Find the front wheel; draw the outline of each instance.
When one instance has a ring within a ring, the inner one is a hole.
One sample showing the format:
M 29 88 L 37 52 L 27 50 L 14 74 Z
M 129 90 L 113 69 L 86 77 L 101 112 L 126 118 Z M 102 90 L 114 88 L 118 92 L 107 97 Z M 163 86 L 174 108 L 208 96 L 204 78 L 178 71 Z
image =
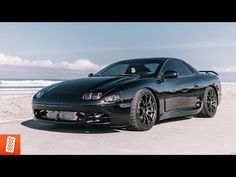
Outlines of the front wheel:
M 157 103 L 155 97 L 151 91 L 147 89 L 141 89 L 135 94 L 131 103 L 130 120 L 129 122 L 130 126 L 129 128 L 135 130 L 145 131 L 151 129 L 154 124 L 155 124 L 157 116 Z
M 207 87 L 204 94 L 203 107 L 201 111 L 198 115 L 200 117 L 204 117 L 209 118 L 214 116 L 217 110 L 217 94 L 215 90 L 211 87 Z

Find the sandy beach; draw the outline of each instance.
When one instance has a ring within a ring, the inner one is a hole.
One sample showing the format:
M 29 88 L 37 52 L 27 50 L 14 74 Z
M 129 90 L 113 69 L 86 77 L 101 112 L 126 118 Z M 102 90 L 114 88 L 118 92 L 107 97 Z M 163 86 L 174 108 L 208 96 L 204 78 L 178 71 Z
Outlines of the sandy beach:
M 189 118 L 174 119 L 161 122 L 154 126 L 150 131 L 144 132 L 127 131 L 122 129 L 116 129 L 100 127 L 91 127 L 63 126 L 36 122 L 32 120 L 31 100 L 34 92 L 17 94 L 4 94 L 0 93 L 0 133 L 6 133 L 21 134 L 22 138 L 22 154 L 236 154 L 236 131 L 235 127 L 236 123 L 236 112 L 235 108 L 236 104 L 236 84 L 232 83 L 222 84 L 223 96 L 222 101 L 214 118 L 210 119 L 196 118 L 195 117 Z
M 31 105 L 33 93 L 29 94 L 19 95 L 0 95 L 0 122 L 2 121 L 11 120 L 15 120 L 19 119 L 32 117 L 32 112 Z

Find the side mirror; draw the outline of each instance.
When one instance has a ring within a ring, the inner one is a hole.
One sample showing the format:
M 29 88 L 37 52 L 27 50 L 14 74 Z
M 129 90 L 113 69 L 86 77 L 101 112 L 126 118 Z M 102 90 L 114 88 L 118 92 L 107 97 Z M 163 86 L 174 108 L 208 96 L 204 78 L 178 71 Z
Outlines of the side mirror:
M 89 73 L 88 76 L 88 77 L 92 77 L 94 74 L 93 73 Z
M 175 71 L 166 71 L 163 76 L 164 79 L 169 78 L 177 78 L 178 77 L 178 73 Z

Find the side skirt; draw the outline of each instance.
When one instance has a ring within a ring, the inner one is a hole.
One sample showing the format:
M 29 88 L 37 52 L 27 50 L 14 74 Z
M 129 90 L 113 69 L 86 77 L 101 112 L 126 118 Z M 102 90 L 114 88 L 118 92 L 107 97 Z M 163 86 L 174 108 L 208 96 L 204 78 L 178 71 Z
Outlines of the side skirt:
M 159 120 L 163 120 L 165 119 L 177 117 L 188 116 L 196 115 L 196 114 L 200 113 L 201 109 L 202 111 L 202 106 L 199 108 L 194 108 L 184 109 L 180 109 L 172 111 L 165 112 L 160 115 Z

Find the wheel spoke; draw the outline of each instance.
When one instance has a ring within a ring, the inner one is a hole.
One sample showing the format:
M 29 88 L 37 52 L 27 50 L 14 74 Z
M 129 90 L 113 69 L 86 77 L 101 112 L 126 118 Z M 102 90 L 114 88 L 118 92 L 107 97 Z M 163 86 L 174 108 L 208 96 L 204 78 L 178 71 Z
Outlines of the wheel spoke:
M 148 96 L 148 101 L 146 105 L 151 105 L 152 104 L 152 100 L 151 96 Z
M 217 106 L 217 99 L 215 91 L 212 89 L 210 90 L 209 90 L 207 94 L 207 98 L 206 102 L 207 108 L 210 114 L 214 114 L 216 110 Z
M 144 120 L 143 124 L 146 125 L 148 125 L 148 122 L 146 114 L 144 114 Z
M 212 113 L 212 107 L 210 106 L 209 108 L 209 112 Z
M 145 102 L 144 106 L 146 106 L 148 102 L 148 97 L 145 93 L 145 100 L 144 104 Z
M 152 121 L 152 117 L 150 115 L 146 114 L 147 119 L 151 121 Z
M 143 99 L 141 99 L 139 105 L 139 106 L 142 105 L 141 107 L 145 106 L 144 105 Z
M 149 115 L 154 113 L 154 111 L 147 111 L 147 112 Z
M 145 124 L 145 118 L 143 116 L 142 123 L 143 124 Z
M 211 98 L 214 96 L 214 93 L 212 89 L 210 92 Z
M 146 114 L 144 116 L 144 124 L 148 125 L 149 124 Z
M 155 100 L 151 94 L 147 93 L 146 93 L 142 96 L 141 96 L 138 109 L 139 109 L 139 115 L 141 122 L 144 126 L 149 126 L 153 123 L 154 117 L 155 115 L 156 117 L 156 105 Z
M 142 111 L 141 109 L 140 116 L 142 116 L 143 118 L 144 113 L 143 109 Z

